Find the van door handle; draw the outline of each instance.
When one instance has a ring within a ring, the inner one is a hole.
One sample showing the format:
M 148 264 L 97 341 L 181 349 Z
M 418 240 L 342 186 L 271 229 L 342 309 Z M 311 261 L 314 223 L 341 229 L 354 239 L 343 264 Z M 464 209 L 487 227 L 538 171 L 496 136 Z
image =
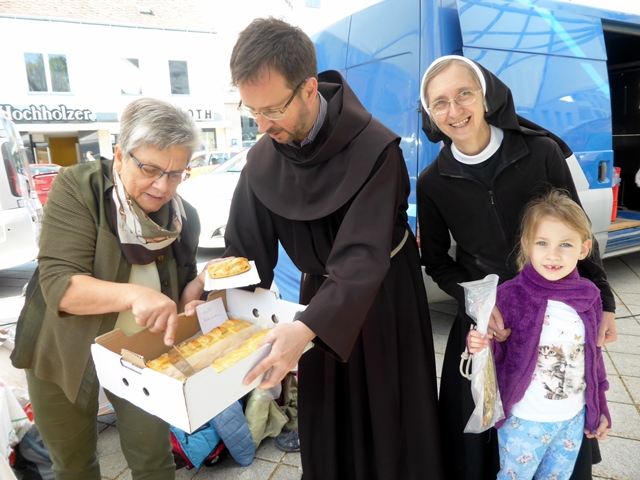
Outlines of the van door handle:
M 601 161 L 598 166 L 598 182 L 603 183 L 607 182 L 608 170 L 608 162 L 606 159 L 605 161 Z

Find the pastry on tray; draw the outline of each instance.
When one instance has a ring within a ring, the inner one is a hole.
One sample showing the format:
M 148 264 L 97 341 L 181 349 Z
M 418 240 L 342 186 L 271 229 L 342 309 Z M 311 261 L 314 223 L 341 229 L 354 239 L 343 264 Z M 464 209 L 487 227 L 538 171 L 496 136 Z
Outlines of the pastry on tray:
M 234 319 L 229 319 L 219 326 L 213 329 L 209 332 L 189 341 L 183 343 L 177 347 L 180 352 L 195 369 L 197 370 L 211 364 L 214 358 L 207 358 L 207 350 L 211 350 L 212 355 L 218 353 L 210 348 L 218 343 L 222 340 L 231 336 L 245 329 L 254 326 L 250 323 L 242 320 Z M 165 370 L 170 369 L 172 365 L 166 353 L 157 358 L 146 362 L 146 366 L 156 371 L 164 373 Z
M 215 279 L 231 277 L 248 271 L 251 267 L 249 261 L 243 257 L 230 258 L 230 259 L 215 263 L 207 266 L 207 268 L 210 278 Z
M 269 330 L 261 330 L 253 335 L 241 345 L 226 355 L 214 361 L 212 367 L 219 373 L 233 365 L 249 355 L 257 349 L 261 341 L 268 331 Z

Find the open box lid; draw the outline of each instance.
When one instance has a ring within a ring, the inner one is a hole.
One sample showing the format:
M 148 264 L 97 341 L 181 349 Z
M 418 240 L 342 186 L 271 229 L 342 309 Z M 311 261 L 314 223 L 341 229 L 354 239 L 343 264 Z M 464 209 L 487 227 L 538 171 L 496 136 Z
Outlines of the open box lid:
M 305 306 L 279 299 L 276 293 L 270 290 L 260 288 L 256 288 L 254 292 L 238 289 L 234 289 L 222 291 L 214 291 L 209 294 L 207 301 L 210 301 L 216 298 L 222 298 L 229 315 L 241 318 L 255 318 L 263 321 L 267 321 L 274 325 L 280 323 L 289 323 L 296 319 L 300 312 L 304 311 Z

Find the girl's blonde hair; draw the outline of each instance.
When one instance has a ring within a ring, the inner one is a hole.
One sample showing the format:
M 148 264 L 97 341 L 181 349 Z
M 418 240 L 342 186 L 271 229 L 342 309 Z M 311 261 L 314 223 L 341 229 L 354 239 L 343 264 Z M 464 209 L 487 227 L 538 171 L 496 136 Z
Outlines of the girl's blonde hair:
M 558 189 L 554 189 L 546 194 L 529 202 L 525 208 L 521 224 L 521 240 L 517 260 L 518 270 L 522 269 L 529 260 L 528 249 L 536 233 L 538 227 L 544 218 L 550 217 L 560 221 L 579 234 L 582 242 L 593 239 L 591 224 L 584 210 L 569 196 L 568 192 Z

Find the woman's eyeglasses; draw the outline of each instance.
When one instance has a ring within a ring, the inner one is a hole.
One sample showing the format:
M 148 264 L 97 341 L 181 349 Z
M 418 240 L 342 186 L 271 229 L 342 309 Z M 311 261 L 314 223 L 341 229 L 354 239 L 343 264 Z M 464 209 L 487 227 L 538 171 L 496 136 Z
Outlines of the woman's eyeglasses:
M 163 170 L 158 167 L 152 165 L 146 164 L 140 162 L 135 158 L 133 154 L 129 153 L 130 157 L 143 174 L 145 176 L 148 178 L 161 179 L 165 175 L 167 176 L 170 183 L 175 185 L 181 183 L 182 179 L 183 179 L 184 171 L 173 171 L 169 172 Z
M 468 106 L 472 104 L 476 101 L 476 95 L 482 91 L 482 89 L 475 91 L 462 91 L 452 99 L 446 100 L 443 99 L 437 100 L 430 104 L 429 111 L 436 115 L 440 115 L 444 114 L 448 112 L 450 108 L 450 104 L 453 100 L 459 106 Z
M 282 120 L 285 116 L 285 112 L 293 101 L 300 88 L 308 81 L 308 78 L 299 83 L 288 100 L 282 108 L 276 109 L 278 108 L 267 109 L 263 111 L 256 111 L 249 107 L 242 104 L 242 100 L 241 99 L 237 107 L 241 114 L 256 119 L 259 115 L 270 121 L 275 121 Z

